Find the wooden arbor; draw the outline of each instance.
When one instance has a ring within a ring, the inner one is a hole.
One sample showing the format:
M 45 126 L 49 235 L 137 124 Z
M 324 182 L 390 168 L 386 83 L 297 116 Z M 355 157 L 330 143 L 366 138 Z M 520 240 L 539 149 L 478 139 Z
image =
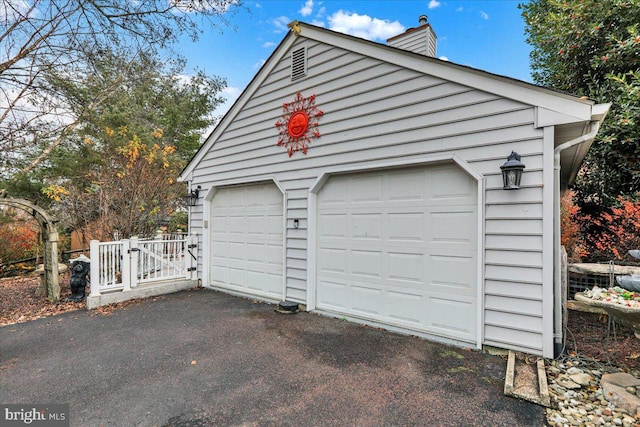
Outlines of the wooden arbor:
M 20 209 L 29 213 L 36 219 L 43 233 L 41 233 L 44 249 L 43 259 L 45 290 L 47 299 L 52 302 L 58 302 L 60 298 L 59 269 L 58 258 L 58 245 L 59 237 L 55 225 L 56 221 L 42 208 L 26 200 L 7 197 L 6 190 L 0 190 L 0 205 L 5 205 Z

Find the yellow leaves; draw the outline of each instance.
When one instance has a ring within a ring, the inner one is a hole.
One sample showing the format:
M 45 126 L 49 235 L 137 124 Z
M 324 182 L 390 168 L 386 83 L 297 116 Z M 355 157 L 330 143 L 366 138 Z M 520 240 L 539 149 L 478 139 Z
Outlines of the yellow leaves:
M 126 136 L 128 132 L 128 130 L 127 126 L 120 126 L 118 129 L 118 134 L 121 136 Z
M 68 190 L 61 186 L 56 184 L 51 184 L 47 187 L 45 187 L 41 190 L 44 195 L 48 197 L 48 198 L 57 202 L 60 202 L 63 196 L 66 196 L 70 194 Z
M 105 126 L 105 133 L 110 137 L 114 135 L 114 130 L 107 126 L 106 128 Z
M 93 145 L 94 143 L 94 141 L 90 138 L 92 137 L 86 136 L 84 139 L 84 143 L 88 145 Z
M 163 130 L 159 128 L 156 128 L 151 132 L 152 136 L 159 139 L 160 138 L 163 136 Z
M 145 146 L 137 135 L 134 135 L 132 139 L 128 143 L 126 146 L 117 148 L 116 151 L 126 157 L 128 163 L 126 167 L 130 169 L 140 156 L 141 152 L 146 150 Z
M 177 151 L 176 147 L 171 145 L 163 146 L 159 143 L 154 143 L 150 145 L 145 144 L 139 136 L 134 134 L 127 143 L 126 145 L 116 148 L 116 152 L 124 157 L 126 161 L 125 168 L 130 170 L 137 166 L 139 160 L 144 160 L 146 164 L 167 170 L 173 165 L 172 155 Z M 156 137 L 162 137 L 162 129 L 155 129 L 152 134 Z M 120 178 L 126 177 L 126 172 L 120 172 L 116 175 Z

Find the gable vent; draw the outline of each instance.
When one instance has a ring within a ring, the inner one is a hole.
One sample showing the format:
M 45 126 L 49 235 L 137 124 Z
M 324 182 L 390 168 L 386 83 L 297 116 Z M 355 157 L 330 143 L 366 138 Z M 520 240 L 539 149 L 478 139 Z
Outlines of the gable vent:
M 306 49 L 307 48 L 303 47 L 293 52 L 291 58 L 292 58 L 291 67 L 291 80 L 294 81 L 302 78 L 306 76 L 307 72 L 306 67 Z

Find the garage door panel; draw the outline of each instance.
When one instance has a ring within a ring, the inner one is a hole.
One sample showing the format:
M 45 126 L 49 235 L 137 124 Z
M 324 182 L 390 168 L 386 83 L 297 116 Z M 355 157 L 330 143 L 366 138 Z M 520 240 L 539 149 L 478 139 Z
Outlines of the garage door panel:
M 345 205 L 348 201 L 349 187 L 345 185 L 341 185 L 341 183 L 334 180 L 334 181 L 326 183 L 324 188 L 328 191 L 318 194 L 318 203 L 327 208 Z
M 437 169 L 436 167 L 431 175 L 432 181 L 431 192 L 432 190 L 432 201 L 436 201 L 440 203 L 455 203 L 457 200 L 474 199 L 477 188 L 475 181 L 470 177 L 462 172 L 458 169 L 453 168 Z M 446 183 L 446 186 L 441 184 Z
M 475 257 L 471 256 L 431 255 L 429 258 L 429 263 L 428 268 L 430 268 L 432 281 L 433 285 L 452 287 L 460 289 L 468 289 L 472 290 L 472 284 L 468 281 L 469 277 L 475 274 L 476 266 L 476 262 Z
M 283 195 L 274 184 L 263 184 L 220 188 L 214 195 L 212 202 L 212 210 L 211 280 L 215 286 L 228 287 L 234 290 L 260 296 L 283 296 Z
M 379 300 L 383 297 L 381 289 L 373 286 L 359 285 L 355 285 L 350 287 L 351 293 L 349 300 L 351 303 L 351 310 L 355 313 L 381 316 Z
M 378 279 L 382 277 L 382 260 L 383 256 L 380 251 L 354 250 L 350 250 L 347 259 L 351 261 L 351 265 L 350 274 L 357 276 Z
M 263 254 L 264 258 L 262 260 L 264 263 L 275 266 L 281 270 L 282 270 L 283 255 L 282 250 L 282 245 L 276 244 L 267 244 L 263 246 Z
M 466 245 L 473 245 L 475 242 L 475 231 L 477 227 L 474 213 L 470 211 L 451 211 L 447 212 L 432 212 L 430 216 L 430 228 L 432 231 L 432 240 L 441 244 Z
M 248 243 L 246 246 L 246 260 L 249 262 L 265 262 L 265 245 L 260 243 Z
M 283 223 L 283 217 L 282 213 L 278 213 L 280 214 L 268 215 L 266 218 L 266 233 L 269 237 L 274 238 L 278 241 L 281 241 L 283 234 L 283 229 L 282 231 Z
M 318 255 L 320 269 L 322 273 L 329 273 L 334 272 L 346 274 L 346 249 L 326 248 L 320 248 Z
M 425 177 L 423 173 L 419 171 L 414 172 L 396 173 L 389 173 L 388 182 L 389 201 L 396 202 L 422 201 L 425 196 Z
M 420 253 L 413 253 L 387 252 L 388 274 L 388 279 L 419 283 L 424 283 L 425 279 L 424 274 L 424 256 Z
M 388 291 L 387 294 L 389 303 L 388 306 L 389 310 L 388 315 L 389 318 L 400 324 L 407 323 L 416 328 L 420 328 L 425 316 L 424 313 L 426 307 L 425 300 L 425 296 L 421 294 L 395 291 Z
M 321 231 L 319 234 L 319 238 L 330 237 L 338 237 L 347 238 L 347 216 L 344 214 L 326 214 L 320 217 L 320 222 L 319 227 Z
M 373 239 L 379 239 L 382 237 L 383 221 L 383 215 L 378 213 L 359 213 L 351 215 L 351 229 L 354 231 L 350 237 L 356 238 Z
M 475 336 L 476 312 L 472 301 L 465 301 L 459 298 L 454 300 L 441 298 L 431 297 L 429 301 L 429 306 L 432 313 L 431 320 L 431 325 L 434 329 L 444 333 L 454 338 L 463 339 L 469 339 Z
M 347 196 L 350 196 L 350 201 L 356 204 L 363 202 L 381 202 L 383 198 L 382 189 L 382 182 L 383 178 L 381 174 L 376 175 L 362 176 L 352 178 L 350 184 L 350 191 Z
M 392 241 L 406 241 L 423 242 L 425 235 L 425 212 L 396 212 L 387 214 L 386 230 L 387 232 L 387 238 Z
M 316 295 L 318 308 L 475 343 L 477 306 L 477 213 L 476 198 L 477 184 L 454 164 L 432 167 L 416 167 L 410 169 L 337 176 L 329 178 L 317 196 L 317 279 Z
M 348 300 L 347 284 L 327 280 L 318 283 L 317 296 L 318 304 L 330 310 L 335 310 L 343 312 L 347 311 L 347 307 L 346 304 Z
M 241 268 L 228 267 L 228 283 L 233 286 L 242 286 L 245 281 L 245 270 Z

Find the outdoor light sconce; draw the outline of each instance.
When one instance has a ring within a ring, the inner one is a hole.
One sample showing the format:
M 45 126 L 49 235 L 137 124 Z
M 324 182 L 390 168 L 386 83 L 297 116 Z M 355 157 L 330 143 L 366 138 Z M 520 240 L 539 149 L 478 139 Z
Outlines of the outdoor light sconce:
M 520 184 L 523 171 L 525 165 L 520 161 L 521 159 L 520 155 L 516 152 L 512 151 L 507 160 L 501 167 L 503 179 L 503 190 L 516 190 L 520 189 Z
M 198 185 L 195 189 L 189 192 L 185 197 L 187 206 L 193 207 L 192 206 L 197 206 L 197 201 L 198 199 L 201 186 Z
M 293 224 L 294 228 L 297 229 L 299 228 L 299 221 L 298 219 L 294 219 Z

